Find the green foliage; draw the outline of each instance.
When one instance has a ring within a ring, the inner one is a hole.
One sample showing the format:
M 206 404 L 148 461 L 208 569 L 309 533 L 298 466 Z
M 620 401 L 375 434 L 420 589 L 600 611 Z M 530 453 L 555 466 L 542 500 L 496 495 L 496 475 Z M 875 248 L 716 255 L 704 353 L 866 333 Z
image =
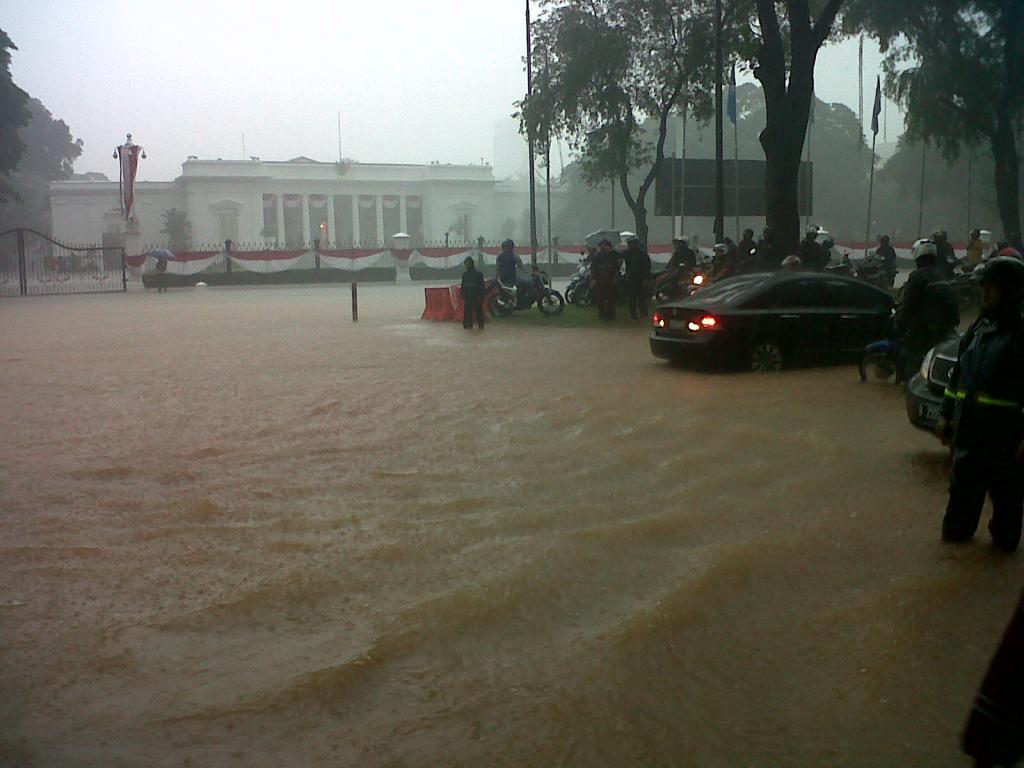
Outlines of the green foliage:
M 886 93 L 906 108 L 908 137 L 913 140 L 925 140 L 938 147 L 951 162 L 967 147 L 989 144 L 995 158 L 994 172 L 1003 226 L 1007 232 L 1019 232 L 1019 150 L 1024 100 L 1024 5 L 1020 0 L 893 0 L 883 3 L 872 0 L 852 0 L 845 21 L 847 28 L 864 27 L 880 40 L 885 55 Z
M 48 194 L 50 181 L 67 180 L 72 174 L 74 161 L 82 154 L 83 142 L 73 137 L 68 126 L 61 120 L 56 120 L 39 99 L 29 98 L 27 102 L 28 120 L 19 131 L 17 138 L 24 148 L 20 161 L 8 178 L 15 197 L 0 205 L 0 227 L 25 226 L 45 232 L 49 227 L 49 215 Z
M 10 174 L 17 166 L 27 148 L 19 135 L 19 130 L 31 119 L 27 105 L 28 95 L 13 82 L 9 69 L 11 60 L 10 50 L 18 50 L 6 33 L 0 28 L 0 204 L 14 195 Z
M 191 246 L 192 236 L 192 229 L 186 212 L 175 208 L 165 211 L 162 215 L 164 225 L 160 232 L 167 235 L 169 247 L 172 252 L 188 250 Z
M 706 118 L 710 112 L 713 67 L 707 53 L 711 44 L 708 0 L 544 0 L 544 15 L 534 24 L 533 93 L 519 106 L 523 129 L 544 144 L 549 136 L 563 136 L 580 159 L 580 172 L 588 184 L 595 185 L 610 179 L 616 180 L 636 218 L 637 231 L 642 235 L 646 227 L 645 197 L 663 158 L 668 115 L 679 108 Z M 654 119 L 660 128 L 652 138 L 642 128 L 646 119 Z M 630 172 L 641 168 L 645 171 L 635 189 L 630 183 Z

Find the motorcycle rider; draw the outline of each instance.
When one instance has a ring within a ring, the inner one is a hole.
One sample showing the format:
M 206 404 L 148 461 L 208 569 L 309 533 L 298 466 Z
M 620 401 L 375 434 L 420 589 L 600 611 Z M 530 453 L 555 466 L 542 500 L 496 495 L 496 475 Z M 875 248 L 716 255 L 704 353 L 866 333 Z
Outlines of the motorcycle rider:
M 758 267 L 760 269 L 772 271 L 778 269 L 785 255 L 777 241 L 773 228 L 769 226 L 765 226 L 762 237 L 757 243 Z
M 520 261 L 514 250 L 514 243 L 511 239 L 507 239 L 502 242 L 502 251 L 497 257 L 496 263 L 497 269 L 497 277 L 500 282 L 507 286 L 516 286 L 517 282 L 517 267 L 521 265 Z
M 974 537 L 987 493 L 992 500 L 993 512 L 989 528 L 995 547 L 1008 552 L 1015 551 L 1019 543 L 1024 505 L 1024 335 L 1022 331 L 1021 303 L 1024 298 L 1024 263 L 1012 258 L 996 257 L 981 267 L 982 313 L 962 339 L 957 362 L 945 393 L 942 416 L 936 430 L 945 443 L 953 443 L 953 465 L 949 499 L 941 530 L 945 541 L 964 542 Z
M 933 240 L 937 249 L 937 264 L 948 277 L 952 277 L 957 261 L 952 244 L 948 240 L 947 233 L 940 229 L 933 232 Z
M 879 244 L 875 252 L 876 258 L 880 259 L 884 262 L 886 278 L 889 288 L 893 288 L 897 270 L 896 265 L 897 256 L 895 250 L 890 243 L 890 237 L 884 234 L 879 237 Z
M 936 285 L 944 283 L 946 277 L 941 267 L 936 264 L 937 250 L 935 243 L 927 240 L 919 240 L 914 246 L 913 252 L 916 268 L 911 274 L 906 284 L 903 299 L 899 307 L 896 319 L 896 335 L 901 338 L 904 351 L 904 380 L 909 380 L 922 361 L 928 350 L 951 334 L 959 321 L 956 300 Z
M 597 252 L 592 258 L 591 267 L 595 289 L 595 301 L 597 305 L 599 317 L 604 320 L 615 320 L 616 291 L 620 268 L 618 257 L 609 239 L 605 238 L 600 241 Z
M 972 269 L 980 265 L 984 258 L 984 245 L 981 239 L 981 229 L 974 229 L 970 232 L 967 250 L 967 257 Z
M 673 253 L 668 265 L 668 270 L 681 270 L 685 272 L 692 272 L 696 265 L 696 255 L 689 245 L 689 239 L 685 236 L 679 236 L 673 238 L 672 242 L 673 246 Z
M 797 255 L 804 269 L 808 271 L 823 271 L 825 263 L 821 246 L 817 241 L 818 230 L 817 227 L 807 227 L 805 234 L 805 238 L 800 242 Z
M 647 318 L 649 309 L 649 291 L 648 282 L 651 272 L 651 258 L 643 246 L 638 236 L 630 236 L 627 242 L 628 249 L 625 258 L 627 291 L 629 291 L 629 309 L 631 319 L 637 320 L 637 306 L 639 302 L 640 317 Z

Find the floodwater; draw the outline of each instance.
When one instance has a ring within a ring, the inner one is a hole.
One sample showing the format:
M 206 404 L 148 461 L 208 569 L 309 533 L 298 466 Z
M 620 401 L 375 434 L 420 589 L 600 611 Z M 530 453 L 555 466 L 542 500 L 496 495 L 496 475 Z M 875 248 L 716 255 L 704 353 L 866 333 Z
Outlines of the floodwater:
M 0 511 L 0 764 L 16 766 L 963 766 L 957 742 L 970 702 L 1024 581 L 1023 558 L 996 556 L 984 535 L 962 549 L 938 541 L 947 472 L 937 442 L 909 427 L 894 387 L 860 384 L 853 368 L 806 370 L 771 376 L 702 374 L 668 366 L 649 355 L 644 326 L 578 329 L 495 322 L 482 333 L 418 320 L 423 298 L 417 288 L 363 288 L 360 323 L 350 323 L 347 289 L 224 290 L 11 300 L 0 303 Z

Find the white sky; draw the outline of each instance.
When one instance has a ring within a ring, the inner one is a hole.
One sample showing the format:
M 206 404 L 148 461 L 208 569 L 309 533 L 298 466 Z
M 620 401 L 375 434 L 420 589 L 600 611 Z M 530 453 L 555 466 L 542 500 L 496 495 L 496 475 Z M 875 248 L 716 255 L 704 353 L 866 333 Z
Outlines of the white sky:
M 523 0 L 298 0 L 292 3 L 226 0 L 151 2 L 147 0 L 3 0 L 0 24 L 17 46 L 11 68 L 16 83 L 42 102 L 86 144 L 75 171 L 101 171 L 114 178 L 117 172 L 111 152 L 130 130 L 149 155 L 140 168 L 140 180 L 174 179 L 187 155 L 242 159 L 242 133 L 247 155 L 284 160 L 301 154 L 324 161 L 338 158 L 337 111 L 341 109 L 343 155 L 367 162 L 493 162 L 494 124 L 512 113 L 514 101 L 525 91 Z M 824 100 L 857 105 L 857 43 L 851 40 L 821 52 L 816 75 L 818 96 Z M 880 60 L 876 45 L 866 43 L 865 108 L 869 111 Z M 890 104 L 890 141 L 902 122 Z

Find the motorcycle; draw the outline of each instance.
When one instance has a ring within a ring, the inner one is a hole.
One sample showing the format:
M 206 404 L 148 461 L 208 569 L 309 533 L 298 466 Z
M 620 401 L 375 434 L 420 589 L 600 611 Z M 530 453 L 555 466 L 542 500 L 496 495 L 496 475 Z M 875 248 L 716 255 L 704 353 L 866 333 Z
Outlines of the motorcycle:
M 655 303 L 662 304 L 680 299 L 691 294 L 691 274 L 690 270 L 668 269 L 655 276 L 652 293 Z
M 872 254 L 858 264 L 853 266 L 853 276 L 863 281 L 880 288 L 888 290 L 893 282 L 884 259 L 882 259 Z
M 593 287 L 590 272 L 590 262 L 588 257 L 580 258 L 578 269 L 570 280 L 565 292 L 565 301 L 581 307 L 589 305 L 593 300 Z
M 537 272 L 527 279 L 519 281 L 516 285 L 507 285 L 495 279 L 490 283 L 489 292 L 488 307 L 491 314 L 496 317 L 507 317 L 515 311 L 528 309 L 535 304 L 540 312 L 547 316 L 557 316 L 564 310 L 565 302 L 561 294 L 550 287 L 550 283 L 546 274 L 542 272 Z

